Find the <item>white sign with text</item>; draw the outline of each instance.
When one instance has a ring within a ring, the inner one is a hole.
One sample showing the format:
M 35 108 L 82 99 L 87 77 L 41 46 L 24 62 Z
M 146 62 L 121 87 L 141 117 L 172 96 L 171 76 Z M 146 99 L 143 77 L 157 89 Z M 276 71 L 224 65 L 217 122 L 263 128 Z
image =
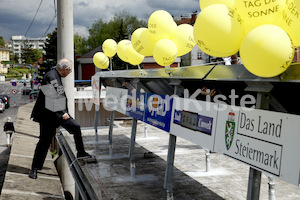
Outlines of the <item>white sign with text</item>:
M 213 150 L 215 134 L 216 125 L 217 121 L 217 110 L 218 104 L 214 103 L 182 98 L 174 97 L 173 108 L 171 122 L 171 126 L 170 133 L 185 139 L 201 146 L 201 147 Z
M 218 112 L 215 146 L 214 151 L 218 152 L 245 163 L 256 169 L 278 177 L 287 182 L 297 185 L 299 184 L 300 161 L 299 157 L 300 151 L 300 116 L 275 112 L 260 110 L 245 110 L 239 107 L 232 107 L 228 106 L 227 110 Z

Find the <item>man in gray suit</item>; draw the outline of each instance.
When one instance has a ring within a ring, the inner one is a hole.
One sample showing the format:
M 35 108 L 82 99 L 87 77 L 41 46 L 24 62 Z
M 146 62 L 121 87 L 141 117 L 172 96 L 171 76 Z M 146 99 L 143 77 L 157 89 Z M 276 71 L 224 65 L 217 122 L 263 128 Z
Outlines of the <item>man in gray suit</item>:
M 71 73 L 72 69 L 72 62 L 65 58 L 58 61 L 56 68 L 49 71 L 44 77 L 42 83 L 41 90 L 38 97 L 35 105 L 32 112 L 31 117 L 36 122 L 40 123 L 40 134 L 39 141 L 36 147 L 31 169 L 29 176 L 30 178 L 35 179 L 37 178 L 37 170 L 41 170 L 43 166 L 50 144 L 55 133 L 57 128 L 61 126 L 66 129 L 69 133 L 73 134 L 77 151 L 77 158 L 84 157 L 91 158 L 92 156 L 85 152 L 82 138 L 80 125 L 69 115 L 67 108 L 67 99 L 63 87 L 61 80 L 61 77 L 66 77 Z M 59 105 L 54 108 L 50 106 L 51 102 L 51 98 L 58 99 Z

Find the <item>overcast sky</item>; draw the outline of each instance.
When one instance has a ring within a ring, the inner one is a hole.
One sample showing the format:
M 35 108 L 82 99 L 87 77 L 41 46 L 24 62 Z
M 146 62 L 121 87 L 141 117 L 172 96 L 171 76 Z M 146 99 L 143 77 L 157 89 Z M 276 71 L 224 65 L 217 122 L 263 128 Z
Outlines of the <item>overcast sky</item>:
M 74 20 L 74 33 L 79 33 L 81 36 L 88 37 L 88 30 L 97 19 L 109 20 L 117 13 L 124 11 L 126 11 L 131 14 L 140 18 L 148 19 L 152 12 L 162 9 L 168 11 L 171 15 L 176 16 L 186 15 L 195 11 L 200 11 L 199 4 L 199 0 L 73 0 Z M 11 38 L 14 35 L 24 35 L 28 29 L 40 4 L 41 0 L 0 0 L 0 36 L 7 40 Z M 27 34 L 28 37 L 40 37 L 44 35 L 52 20 L 55 14 L 55 5 L 57 5 L 57 0 L 50 0 L 43 0 L 38 13 L 32 25 Z M 56 18 L 47 33 L 52 33 L 57 24 Z

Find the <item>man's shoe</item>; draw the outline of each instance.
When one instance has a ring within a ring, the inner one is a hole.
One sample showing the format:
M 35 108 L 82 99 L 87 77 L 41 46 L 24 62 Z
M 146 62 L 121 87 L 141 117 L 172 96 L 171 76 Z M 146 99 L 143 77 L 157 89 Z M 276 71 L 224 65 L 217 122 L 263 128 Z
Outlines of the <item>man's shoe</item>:
M 77 156 L 77 158 L 91 158 L 92 156 L 86 152 L 80 153 L 78 151 Z
M 83 153 L 77 153 L 77 159 L 82 159 L 84 162 L 89 163 L 97 163 L 97 161 L 95 157 L 95 156 L 89 154 L 85 152 Z
M 37 179 L 37 169 L 34 169 L 30 171 L 29 174 L 29 178 L 33 179 Z

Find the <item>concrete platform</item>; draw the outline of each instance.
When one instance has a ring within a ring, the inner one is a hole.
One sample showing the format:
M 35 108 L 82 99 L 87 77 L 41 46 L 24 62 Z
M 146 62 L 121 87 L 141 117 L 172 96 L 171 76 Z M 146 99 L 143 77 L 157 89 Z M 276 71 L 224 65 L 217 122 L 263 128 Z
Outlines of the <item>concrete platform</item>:
M 64 199 L 64 195 L 61 183 L 49 151 L 48 153 L 43 170 L 39 171 L 37 180 L 35 180 L 28 177 L 36 144 L 38 142 L 39 130 L 39 124 L 30 120 L 30 116 L 34 103 L 31 103 L 20 107 L 18 111 L 17 122 L 15 125 L 15 133 L 7 170 L 1 195 L 0 200 L 40 200 L 45 199 L 49 200 Z
M 130 175 L 130 164 L 128 156 L 130 141 L 131 126 L 122 126 L 122 123 L 116 122 L 119 128 L 114 128 L 113 137 L 113 148 L 114 156 L 110 158 L 108 144 L 99 141 L 99 144 L 94 144 L 94 130 L 83 130 L 85 146 L 88 152 L 96 156 L 98 164 L 85 164 L 82 168 L 94 191 L 97 193 L 98 199 L 121 200 L 152 200 L 166 199 L 167 193 L 163 187 L 167 156 L 169 135 L 167 133 L 148 125 L 148 137 L 144 138 L 144 126 L 142 123 L 138 125 L 135 149 L 136 172 L 136 176 L 133 180 Z M 242 163 L 234 160 L 225 156 L 214 153 L 211 154 L 211 170 L 206 173 L 205 160 L 205 151 L 198 146 L 181 138 L 177 138 L 173 178 L 174 199 L 186 200 L 195 199 L 211 200 L 224 199 L 237 200 L 246 199 L 247 195 L 247 191 L 249 167 Z M 300 188 L 275 178 L 276 188 L 275 194 L 277 200 L 291 200 L 300 199 Z M 260 199 L 268 199 L 268 180 L 266 176 L 262 174 L 262 179 Z M 108 129 L 97 130 L 100 135 L 99 138 L 103 141 L 107 140 Z M 73 144 L 73 137 L 67 134 L 63 134 L 70 145 Z M 154 158 L 144 158 L 144 154 L 150 151 L 154 153 Z

